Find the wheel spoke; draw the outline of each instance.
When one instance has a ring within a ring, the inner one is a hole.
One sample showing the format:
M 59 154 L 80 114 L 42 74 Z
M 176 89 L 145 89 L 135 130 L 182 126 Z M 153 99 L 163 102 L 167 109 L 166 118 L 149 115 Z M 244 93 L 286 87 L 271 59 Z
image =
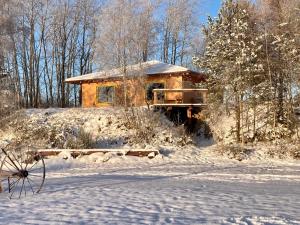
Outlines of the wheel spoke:
M 21 151 L 19 155 L 20 160 L 20 164 L 21 164 L 23 170 L 23 166 L 22 166 L 24 163 L 23 157 L 24 155 L 22 151 Z M 25 167 L 24 168 L 25 170 Z
M 26 154 L 26 159 L 25 164 L 26 162 L 25 169 L 26 171 L 27 169 L 28 164 L 29 166 L 29 154 Z
M 12 151 L 11 153 L 13 156 L 15 160 L 18 164 L 22 170 L 23 170 L 22 166 L 19 161 L 16 157 L 14 153 L 13 155 Z
M 30 178 L 28 177 L 27 176 L 28 180 L 30 180 L 33 186 L 37 186 L 38 188 L 38 185 L 34 182 L 35 181 Z
M 25 198 L 27 193 L 26 192 L 26 183 L 24 186 L 25 196 Z M 23 178 L 23 183 L 25 183 L 25 178 Z
M 12 171 L 9 171 L 1 169 L 0 173 L 1 172 L 5 172 L 10 174 L 15 172 Z
M 21 179 L 20 177 L 17 183 L 11 190 L 11 191 L 15 189 L 15 188 Z M 10 196 L 10 200 L 12 198 L 15 191 L 13 191 L 11 195 Z
M 10 190 L 9 191 L 9 193 L 12 189 L 13 191 L 13 189 L 16 185 L 16 183 L 22 178 L 19 178 L 19 179 L 11 183 L 9 181 L 8 186 L 5 190 L 6 191 Z
M 14 167 L 18 170 L 19 170 L 18 166 L 17 166 L 8 153 L 3 149 L 2 150 L 6 157 L 7 155 L 8 158 L 12 164 L 9 164 L 14 166 L 12 167 Z
M 16 165 L 11 159 L 8 155 L 9 160 L 13 163 L 12 164 L 9 162 L 5 160 L 7 159 L 3 160 L 6 162 L 11 166 L 17 169 L 18 171 L 19 169 Z M 6 167 L 8 168 L 7 165 Z M 6 164 L 5 163 L 5 165 L 6 165 Z
M 26 177 L 27 181 L 29 184 L 33 194 L 34 194 L 34 191 L 32 186 L 28 178 L 29 177 Z
M 19 198 L 21 198 L 22 193 L 24 185 L 25 179 L 23 179 L 23 181 L 20 193 Z
M 17 182 L 20 178 L 21 179 L 19 176 L 18 180 L 14 181 L 11 183 L 10 182 L 10 187 L 14 186 Z
M 39 153 L 32 153 L 28 154 L 18 149 L 12 153 L 11 151 L 7 152 L 3 149 L 4 156 L 0 161 L 0 175 L 1 176 L 0 185 L 3 181 L 3 192 L 9 192 L 9 198 L 12 199 L 26 197 L 29 195 L 39 193 L 41 189 L 44 184 L 45 178 L 45 164 L 43 159 Z M 5 180 L 9 181 L 6 185 Z
M 38 170 L 43 169 L 43 167 L 38 167 L 40 168 L 31 169 L 33 170 L 28 170 L 28 172 L 32 172 Z
M 43 176 L 34 174 L 30 174 L 30 176 L 40 177 L 44 177 Z
M 4 164 L 4 165 L 10 172 L 14 173 L 14 171 L 12 171 L 10 167 L 9 168 L 7 164 Z M 6 162 L 6 161 L 5 160 L 5 162 Z
M 28 171 L 30 171 L 39 161 L 38 159 L 31 167 Z

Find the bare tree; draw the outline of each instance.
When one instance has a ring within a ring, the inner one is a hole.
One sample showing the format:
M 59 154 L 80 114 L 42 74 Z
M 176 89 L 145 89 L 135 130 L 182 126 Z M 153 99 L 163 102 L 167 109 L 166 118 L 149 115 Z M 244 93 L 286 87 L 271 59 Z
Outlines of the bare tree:
M 76 1 L 62 0 L 31 0 L 27 1 L 15 0 L 5 1 L 1 0 L 1 31 L 9 31 L 5 37 L 1 35 L 1 51 L 5 50 L 2 55 L 1 62 L 6 64 L 5 66 L 11 70 L 15 87 L 20 97 L 18 101 L 25 107 L 60 106 L 78 105 L 78 86 L 64 84 L 65 78 L 91 72 L 95 66 L 102 69 L 121 67 L 126 77 L 126 65 L 147 61 L 160 56 L 159 48 L 165 43 L 165 53 L 168 57 L 167 63 L 187 64 L 192 55 L 191 42 L 195 35 L 196 20 L 191 14 L 195 15 L 193 9 L 193 1 L 173 0 L 139 0 L 135 1 L 125 0 L 102 1 L 96 0 L 80 0 Z M 158 29 L 165 23 L 168 29 Z M 164 39 L 166 33 L 170 32 L 170 36 Z M 98 61 L 94 60 L 96 54 Z M 7 23 L 3 21 L 12 21 Z
M 162 54 L 161 55 L 162 60 L 166 63 L 185 65 L 191 60 L 191 56 L 190 52 L 192 40 L 195 35 L 200 28 L 200 23 L 198 22 L 197 15 L 199 15 L 197 12 L 199 4 L 199 1 L 189 0 L 169 0 L 167 1 L 163 1 L 166 12 L 163 17 L 161 23 L 162 28 L 160 37 L 161 43 Z
M 66 86 L 64 82 L 65 78 L 79 74 L 83 74 L 92 70 L 94 52 L 93 43 L 95 39 L 95 33 L 96 29 L 94 17 L 98 9 L 98 2 L 95 0 L 83 0 L 72 2 L 65 0 L 34 0 L 26 1 L 12 0 L 7 4 L 3 4 L 3 10 L 6 6 L 7 18 L 13 18 L 13 30 L 6 37 L 11 45 L 11 50 L 5 52 L 6 61 L 13 72 L 15 86 L 19 94 L 18 96 L 23 96 L 18 100 L 26 107 L 34 107 L 59 105 L 63 107 L 72 104 L 78 105 L 78 90 L 74 87 Z M 70 98 L 73 102 L 68 102 Z
M 116 0 L 108 2 L 110 3 L 104 6 L 98 19 L 99 29 L 96 45 L 98 56 L 100 66 L 104 69 L 120 68 L 121 72 L 123 75 L 123 82 L 124 104 L 126 108 L 128 104 L 127 99 L 127 66 L 130 64 L 135 64 L 143 61 L 147 61 L 149 57 L 153 54 L 152 49 L 155 38 L 154 27 L 155 23 L 153 14 L 156 6 L 155 1 L 145 0 L 134 1 L 124 0 Z
M 154 11 L 157 5 L 154 1 L 146 0 L 133 1 L 123 0 L 113 0 L 103 7 L 100 15 L 98 19 L 98 27 L 99 25 L 97 40 L 96 44 L 99 62 L 102 68 L 108 68 L 124 66 L 147 60 L 153 53 L 152 51 L 155 39 L 155 30 Z

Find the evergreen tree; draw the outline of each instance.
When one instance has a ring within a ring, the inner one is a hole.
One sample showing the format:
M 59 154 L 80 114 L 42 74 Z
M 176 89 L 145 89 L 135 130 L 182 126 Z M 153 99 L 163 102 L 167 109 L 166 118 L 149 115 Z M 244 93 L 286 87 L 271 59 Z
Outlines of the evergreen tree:
M 259 15 L 258 10 L 245 1 L 226 0 L 223 4 L 217 19 L 208 18 L 208 24 L 204 29 L 206 40 L 206 48 L 203 56 L 194 58 L 194 64 L 206 69 L 209 76 L 208 85 L 210 90 L 209 101 L 211 109 L 211 116 L 224 111 L 223 106 L 225 105 L 228 112 L 235 111 L 235 123 L 236 142 L 244 142 L 244 135 L 247 131 L 249 139 L 272 140 L 276 138 L 284 138 L 292 135 L 295 129 L 295 117 L 293 112 L 294 100 L 298 90 L 296 85 L 299 80 L 299 73 L 300 51 L 298 34 L 295 28 L 299 26 L 299 18 L 294 15 L 299 15 L 298 8 L 288 7 L 287 2 L 270 1 L 266 15 Z M 270 21 L 268 15 L 277 19 Z M 284 15 L 289 12 L 295 16 Z
M 259 85 L 261 79 L 259 77 L 263 69 L 263 65 L 259 63 L 258 55 L 260 54 L 262 47 L 258 39 L 253 34 L 253 26 L 249 14 L 246 9 L 233 0 L 228 0 L 224 2 L 217 19 L 208 18 L 208 26 L 204 28 L 206 40 L 206 50 L 204 56 L 200 58 L 194 58 L 194 63 L 199 66 L 206 68 L 209 75 L 208 85 L 211 92 L 210 97 L 210 102 L 216 111 L 217 107 L 225 103 L 229 108 L 234 107 L 236 126 L 235 124 L 236 141 L 239 142 L 243 141 L 242 129 L 243 125 L 243 110 L 245 101 L 249 101 L 253 95 L 253 86 Z

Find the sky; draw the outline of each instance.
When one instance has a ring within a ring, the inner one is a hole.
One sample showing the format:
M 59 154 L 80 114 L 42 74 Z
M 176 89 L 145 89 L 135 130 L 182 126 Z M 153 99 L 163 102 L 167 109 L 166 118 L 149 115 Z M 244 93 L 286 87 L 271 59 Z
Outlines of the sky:
M 208 16 L 215 17 L 217 16 L 222 3 L 222 0 L 203 0 L 203 1 L 200 6 L 201 13 L 200 20 L 201 23 L 206 23 L 207 19 Z M 201 0 L 197 0 L 199 1 Z
M 217 16 L 222 4 L 223 0 L 195 0 L 191 1 L 193 2 L 195 6 L 194 11 L 195 14 L 199 15 L 199 20 L 202 24 L 206 24 L 208 16 L 215 17 Z M 164 4 L 161 5 L 161 7 L 159 7 L 157 13 L 156 11 L 156 16 L 160 17 L 165 15 L 164 14 L 166 9 L 167 1 L 165 1 Z

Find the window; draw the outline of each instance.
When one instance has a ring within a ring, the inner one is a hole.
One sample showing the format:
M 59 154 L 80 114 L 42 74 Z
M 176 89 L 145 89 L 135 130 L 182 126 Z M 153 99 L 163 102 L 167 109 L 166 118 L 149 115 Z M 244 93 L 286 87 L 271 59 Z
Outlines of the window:
M 153 89 L 164 89 L 164 83 L 149 83 L 146 88 L 146 97 L 147 101 L 149 101 L 153 100 Z M 158 96 L 158 100 L 160 100 L 164 99 L 164 93 L 159 92 L 157 98 Z
M 113 103 L 114 100 L 115 90 L 114 86 L 99 86 L 101 87 L 97 87 L 97 99 L 98 103 Z

